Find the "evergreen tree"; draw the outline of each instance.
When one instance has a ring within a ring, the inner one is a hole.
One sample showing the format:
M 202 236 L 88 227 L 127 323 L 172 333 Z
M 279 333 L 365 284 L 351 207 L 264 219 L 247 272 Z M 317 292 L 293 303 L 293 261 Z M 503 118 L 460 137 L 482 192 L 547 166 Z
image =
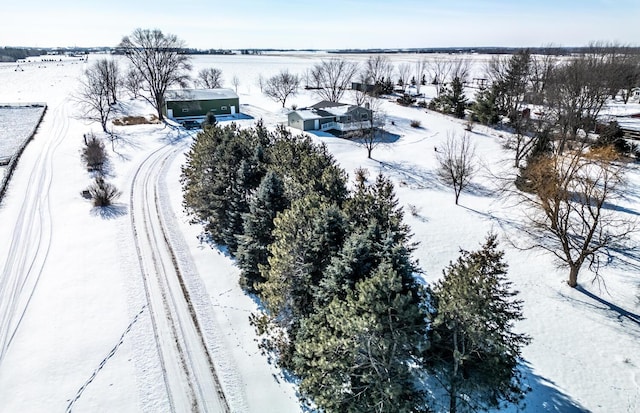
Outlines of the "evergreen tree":
M 478 91 L 476 95 L 476 99 L 471 108 L 473 115 L 481 124 L 488 125 L 496 124 L 499 120 L 499 115 L 496 101 L 498 92 L 496 86 L 492 86 L 492 87 Z
M 276 214 L 283 211 L 288 207 L 289 203 L 284 193 L 284 184 L 278 175 L 270 170 L 264 177 L 249 204 L 249 211 L 244 217 L 244 224 L 243 233 L 238 239 L 238 250 L 236 254 L 238 265 L 242 271 L 241 278 L 241 285 L 254 293 L 258 284 L 264 282 L 264 278 L 260 274 L 260 266 L 265 267 L 268 263 L 268 247 L 274 240 L 272 233 Z
M 183 166 L 181 179 L 184 193 L 184 205 L 194 220 L 205 223 L 205 231 L 217 244 L 230 246 L 230 253 L 235 252 L 236 237 L 242 229 L 242 214 L 248 211 L 247 204 L 248 195 L 257 187 L 266 170 L 264 155 L 265 150 L 270 144 L 270 138 L 264 135 L 259 126 L 254 129 L 241 129 L 234 124 L 223 127 L 212 125 L 199 132 L 187 155 L 187 163 Z M 245 165 L 241 168 L 244 161 Z
M 406 242 L 410 239 L 410 228 L 403 221 L 404 214 L 402 208 L 398 206 L 398 202 L 392 182 L 380 173 L 372 184 L 368 184 L 363 177 L 357 181 L 355 189 L 344 205 L 344 210 L 347 215 L 352 231 L 361 231 L 366 229 L 371 225 L 377 226 L 379 234 L 390 233 L 394 234 L 394 240 Z
M 451 86 L 450 105 L 453 115 L 458 118 L 465 118 L 465 111 L 467 103 L 467 99 L 464 93 L 462 81 L 457 77 L 455 77 L 452 82 Z
M 529 339 L 526 335 L 513 332 L 513 323 L 522 319 L 522 302 L 513 298 L 518 293 L 511 290 L 506 277 L 507 266 L 503 259 L 504 252 L 498 250 L 496 236 L 490 233 L 483 248 L 474 252 L 462 251 L 457 262 L 450 264 L 444 273 L 444 278 L 435 284 L 432 290 L 430 309 L 431 327 L 429 331 L 430 348 L 427 354 L 427 366 L 449 396 L 449 413 L 455 413 L 460 410 L 477 410 L 497 406 L 502 402 L 517 402 L 522 398 L 523 386 L 517 368 L 522 346 L 528 343 Z
M 291 200 L 300 199 L 311 193 L 315 193 L 340 205 L 347 196 L 346 181 L 346 174 L 339 166 L 324 144 L 320 145 L 315 144 L 308 136 L 301 135 L 293 136 L 283 127 L 276 132 L 277 136 L 269 152 L 269 169 L 275 171 L 283 180 L 287 197 Z
M 622 154 L 631 152 L 633 150 L 633 146 L 628 143 L 624 138 L 624 133 L 617 121 L 614 120 L 599 128 L 599 135 L 593 147 L 605 147 L 611 145 L 614 147 L 617 152 Z
M 369 277 L 358 282 L 353 290 L 343 298 L 336 297 L 326 306 L 318 308 L 317 312 L 303 321 L 296 343 L 294 358 L 295 371 L 301 377 L 300 390 L 302 395 L 326 412 L 413 412 L 418 410 L 423 400 L 421 393 L 416 389 L 411 367 L 424 345 L 425 315 L 415 296 L 416 285 L 405 286 L 400 275 L 392 269 L 392 264 L 384 261 L 374 270 Z
M 268 317 L 278 326 L 286 331 L 290 342 L 294 339 L 300 322 L 314 311 L 314 296 L 317 288 L 331 259 L 341 248 L 345 237 L 346 227 L 342 211 L 334 204 L 327 202 L 316 194 L 311 194 L 306 197 L 293 202 L 290 208 L 277 215 L 274 221 L 273 240 L 268 249 L 268 266 L 261 267 L 261 276 L 266 280 L 257 287 L 263 301 Z M 280 348 L 276 350 L 281 366 L 288 366 L 292 348 L 287 343 L 285 348 Z
M 229 207 L 226 213 L 226 220 L 227 224 L 222 229 L 222 234 L 223 242 L 228 248 L 230 253 L 235 256 L 238 244 L 237 242 L 238 236 L 243 235 L 243 217 L 249 211 L 248 198 L 249 193 L 253 187 L 252 182 L 255 178 L 256 172 L 248 159 L 243 159 L 236 173 L 236 179 L 232 184 L 229 193 L 228 203 Z

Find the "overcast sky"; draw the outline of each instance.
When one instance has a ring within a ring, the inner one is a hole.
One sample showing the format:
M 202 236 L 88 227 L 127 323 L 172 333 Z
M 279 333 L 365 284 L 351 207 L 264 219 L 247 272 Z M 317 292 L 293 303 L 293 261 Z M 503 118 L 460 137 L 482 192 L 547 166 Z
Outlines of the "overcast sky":
M 591 41 L 613 41 L 623 44 L 640 45 L 640 0 L 343 0 L 211 0 L 207 1 L 189 0 L 99 0 L 4 0 L 0 6 L 0 46 L 115 46 L 136 28 L 154 28 L 176 35 L 191 47 L 204 49 L 271 48 L 307 49 L 445 47 L 464 46 L 542 46 L 551 44 L 563 46 L 585 46 Z

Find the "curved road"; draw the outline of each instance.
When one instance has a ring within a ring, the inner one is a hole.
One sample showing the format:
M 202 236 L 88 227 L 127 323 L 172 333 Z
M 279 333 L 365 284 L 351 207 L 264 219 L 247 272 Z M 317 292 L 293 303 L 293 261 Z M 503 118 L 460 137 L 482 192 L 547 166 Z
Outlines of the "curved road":
M 231 412 L 217 376 L 212 359 L 203 338 L 203 332 L 186 287 L 170 241 L 160 206 L 159 182 L 164 167 L 183 147 L 168 145 L 155 151 L 142 162 L 134 176 L 130 196 L 132 226 L 155 337 L 163 373 L 165 385 L 170 402 L 172 412 Z

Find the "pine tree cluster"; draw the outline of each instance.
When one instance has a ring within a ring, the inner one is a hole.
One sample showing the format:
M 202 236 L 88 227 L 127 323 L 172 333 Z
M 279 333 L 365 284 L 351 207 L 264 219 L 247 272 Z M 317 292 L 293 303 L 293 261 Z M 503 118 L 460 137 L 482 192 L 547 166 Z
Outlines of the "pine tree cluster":
M 250 317 L 262 339 L 261 346 L 279 365 L 299 378 L 300 396 L 307 405 L 331 412 L 430 412 L 432 392 L 425 387 L 424 374 L 439 378 L 451 377 L 456 400 L 464 391 L 492 396 L 491 400 L 505 400 L 510 394 L 503 387 L 512 386 L 516 394 L 519 383 L 514 377 L 520 346 L 526 339 L 508 341 L 516 336 L 510 332 L 511 322 L 520 319 L 520 303 L 514 301 L 504 278 L 502 254 L 495 250 L 495 241 L 488 248 L 483 262 L 470 252 L 459 259 L 469 261 L 470 279 L 453 280 L 452 285 L 480 280 L 491 285 L 486 291 L 494 294 L 470 308 L 482 310 L 485 317 L 491 318 L 491 311 L 505 310 L 492 319 L 479 319 L 479 322 L 496 322 L 496 328 L 484 338 L 478 337 L 474 349 L 479 359 L 460 361 L 457 368 L 473 373 L 472 377 L 481 377 L 481 368 L 497 373 L 494 381 L 480 381 L 477 387 L 458 384 L 458 376 L 444 374 L 452 364 L 447 348 L 451 348 L 449 323 L 441 323 L 451 310 L 439 304 L 448 302 L 438 294 L 449 288 L 442 284 L 430 291 L 417 282 L 418 264 L 411 256 L 415 248 L 391 181 L 380 174 L 370 182 L 364 170 L 357 171 L 353 189 L 347 189 L 347 177 L 324 145 L 316 145 L 308 137 L 292 136 L 284 127 L 269 131 L 260 124 L 251 129 L 239 129 L 237 126 L 210 126 L 197 135 L 182 171 L 185 206 L 195 221 L 204 223 L 206 235 L 215 243 L 226 246 L 241 270 L 241 286 L 258 296 L 265 310 Z M 459 328 L 465 333 L 481 327 L 471 322 Z M 486 385 L 498 390 L 486 392 Z

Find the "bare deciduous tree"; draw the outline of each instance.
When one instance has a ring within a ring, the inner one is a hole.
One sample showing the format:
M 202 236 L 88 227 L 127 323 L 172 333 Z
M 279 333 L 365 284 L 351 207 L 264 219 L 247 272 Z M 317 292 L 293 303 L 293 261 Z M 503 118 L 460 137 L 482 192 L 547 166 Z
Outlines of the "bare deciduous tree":
M 553 122 L 558 129 L 560 141 L 557 147 L 558 153 L 562 154 L 569 140 L 575 141 L 578 137 L 578 132 L 581 128 L 586 132 L 593 129 L 595 125 L 595 120 L 604 104 L 609 97 L 610 91 L 607 82 L 607 67 L 598 56 L 589 55 L 572 58 L 568 63 L 555 67 L 548 80 L 546 96 L 546 104 L 553 117 Z
M 547 82 L 554 68 L 558 62 L 558 58 L 551 54 L 544 55 L 531 55 L 529 83 L 527 95 L 525 100 L 529 103 L 539 105 L 543 103 Z
M 107 127 L 107 123 L 112 112 L 112 97 L 113 92 L 111 88 L 113 81 L 110 77 L 114 74 L 106 69 L 111 66 L 110 60 L 106 59 L 98 60 L 86 70 L 84 78 L 81 80 L 79 89 L 74 96 L 75 101 L 78 102 L 82 109 L 82 117 L 89 120 L 99 121 L 104 132 L 108 133 Z
M 380 54 L 376 54 L 368 58 L 365 65 L 364 72 L 365 72 L 364 77 L 370 80 L 374 84 L 385 81 L 386 80 L 390 80 L 393 72 L 393 64 L 388 57 Z
M 122 81 L 123 88 L 128 91 L 134 99 L 138 98 L 140 95 L 141 87 L 143 80 L 141 73 L 135 68 L 130 68 L 127 72 Z
M 397 68 L 398 79 L 398 83 L 404 88 L 408 87 L 407 86 L 410 81 L 411 73 L 411 65 L 408 63 L 400 63 Z
M 261 94 L 262 93 L 264 93 L 264 86 L 266 82 L 266 80 L 262 74 L 259 74 L 256 80 L 256 84 L 259 86 Z
M 122 83 L 119 66 L 115 60 L 111 59 L 101 59 L 96 62 L 95 68 L 100 72 L 100 77 L 102 77 L 109 95 L 109 103 L 113 105 L 117 103 L 118 97 Z
M 301 81 L 298 75 L 292 74 L 287 70 L 284 70 L 279 73 L 266 80 L 263 89 L 265 95 L 276 101 L 281 103 L 283 108 L 284 108 L 288 97 L 296 94 Z
M 386 120 L 386 114 L 382 109 L 381 100 L 371 95 L 364 94 L 364 99 L 361 105 L 370 110 L 370 114 L 369 118 L 366 122 L 362 122 L 359 129 L 351 133 L 351 136 L 358 144 L 366 149 L 368 158 L 371 159 L 372 151 L 379 145 L 384 142 L 384 136 L 385 134 L 384 127 Z
M 367 92 L 367 86 L 372 84 L 371 78 L 370 80 L 363 71 L 358 76 L 358 82 L 363 86 L 359 88 L 352 89 L 354 103 L 359 106 L 364 106 L 369 100 L 370 96 Z
M 621 163 L 615 162 L 616 153 L 612 147 L 593 149 L 585 155 L 581 150 L 563 155 L 543 156 L 534 161 L 527 169 L 526 176 L 527 186 L 532 192 L 521 192 L 529 221 L 525 228 L 533 240 L 533 246 L 551 252 L 564 265 L 569 267 L 568 285 L 576 288 L 578 281 L 578 275 L 584 263 L 588 262 L 590 267 L 597 276 L 601 258 L 612 248 L 620 247 L 636 227 L 634 222 L 621 216 L 612 206 L 612 202 L 620 195 L 620 190 L 624 182 L 624 169 Z
M 202 69 L 198 72 L 197 77 L 195 81 L 196 85 L 203 88 L 212 89 L 221 88 L 223 80 L 222 74 L 222 70 L 218 68 L 208 68 Z
M 416 87 L 416 91 L 419 95 L 421 92 L 422 81 L 423 77 L 428 70 L 427 60 L 423 59 L 419 59 L 421 60 L 416 61 L 414 65 L 414 74 L 416 82 L 415 87 Z
M 189 78 L 188 74 L 191 68 L 190 62 L 190 56 L 184 53 L 185 43 L 174 35 L 170 34 L 165 35 L 159 29 L 142 29 L 138 28 L 129 36 L 124 37 L 119 46 L 131 63 L 133 67 L 139 71 L 143 78 L 142 89 L 149 94 L 145 97 L 153 106 L 156 110 L 160 121 L 164 119 L 162 108 L 164 104 L 164 96 L 167 89 L 174 85 L 186 86 Z
M 236 75 L 234 75 L 232 79 L 232 84 L 234 87 L 235 92 L 237 93 L 239 85 L 240 85 L 240 80 L 238 76 Z
M 429 70 L 433 78 L 432 82 L 436 87 L 436 93 L 439 98 L 441 92 L 447 81 L 450 75 L 452 69 L 453 63 L 450 59 L 444 59 L 438 58 L 429 62 Z
M 471 63 L 469 59 L 459 59 L 451 63 L 451 67 L 450 78 L 452 80 L 456 78 L 464 84 L 468 82 L 471 70 Z
M 351 86 L 351 82 L 358 70 L 357 63 L 341 59 L 331 59 L 327 60 L 323 60 L 319 63 L 315 64 L 309 73 L 309 80 L 315 89 L 315 92 L 321 99 L 333 102 L 339 102 L 342 98 L 346 90 Z
M 444 145 L 437 149 L 436 156 L 438 163 L 438 168 L 437 173 L 442 182 L 453 188 L 455 196 L 455 204 L 458 205 L 460 193 L 470 184 L 471 180 L 477 169 L 475 155 L 475 147 L 471 142 L 468 134 L 464 133 L 461 137 L 452 132 L 448 132 Z

